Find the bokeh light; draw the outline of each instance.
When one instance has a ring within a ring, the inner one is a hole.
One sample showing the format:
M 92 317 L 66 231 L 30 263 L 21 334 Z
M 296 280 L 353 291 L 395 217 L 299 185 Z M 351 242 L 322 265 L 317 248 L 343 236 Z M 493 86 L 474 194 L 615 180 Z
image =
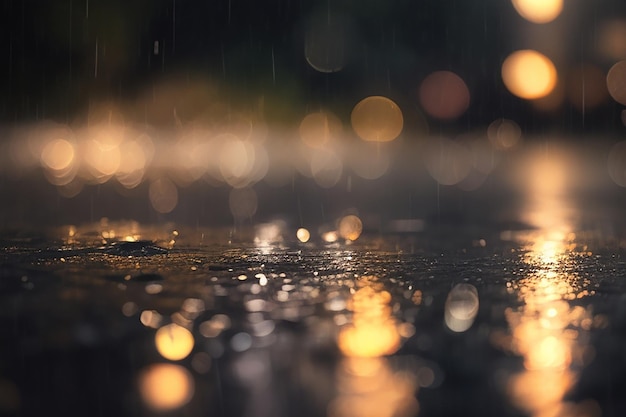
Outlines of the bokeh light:
M 181 407 L 189 402 L 193 396 L 195 388 L 195 384 L 192 376 L 185 368 L 172 364 L 162 363 L 152 365 L 143 370 L 140 374 L 138 380 L 141 396 L 146 405 L 153 410 L 162 412 L 174 410 Z
M 463 79 L 453 72 L 449 71 L 436 71 L 427 76 L 421 83 L 419 91 L 419 96 L 420 102 L 425 112 L 432 117 L 445 120 L 454 119 L 462 115 L 468 109 L 470 102 L 470 93 L 466 84 Z
M 353 109 L 351 115 L 351 123 L 354 130 L 360 138 L 367 141 L 380 142 L 387 142 L 396 139 L 402 131 L 404 122 L 402 112 L 395 102 L 386 97 L 378 96 L 370 96 L 360 101 Z
M 220 153 L 219 167 L 224 180 L 231 186 L 239 188 L 249 185 L 251 181 L 250 175 L 253 170 L 255 162 L 255 148 L 250 141 L 240 139 L 236 136 L 231 134 L 226 134 L 220 138 L 222 142 Z
M 55 171 L 62 171 L 68 169 L 73 164 L 75 155 L 75 150 L 73 145 L 65 139 L 55 139 L 47 144 L 44 148 L 41 155 L 41 160 L 43 165 L 48 168 Z
M 305 243 L 309 241 L 310 237 L 310 233 L 308 229 L 304 228 L 299 228 L 296 233 L 296 236 L 299 241 L 303 243 Z
M 158 351 L 164 358 L 176 361 L 186 358 L 191 352 L 194 346 L 194 338 L 190 331 L 177 324 L 173 323 L 159 328 L 155 335 L 155 343 Z
M 487 132 L 489 140 L 495 149 L 500 150 L 507 150 L 516 146 L 520 141 L 522 133 L 519 125 L 515 121 L 507 119 L 499 119 L 492 122 L 489 126 Z
M 347 215 L 342 218 L 339 223 L 338 231 L 340 236 L 344 239 L 348 240 L 353 241 L 357 240 L 360 236 L 362 232 L 362 222 L 358 216 L 354 215 Z
M 324 111 L 311 113 L 305 116 L 299 126 L 299 133 L 302 140 L 307 146 L 315 148 L 320 147 L 330 141 L 339 137 L 341 133 L 342 129 L 341 121 L 333 114 L 329 112 Z
M 383 289 L 377 277 L 371 276 L 363 276 L 359 282 L 360 287 L 353 295 L 350 308 L 353 312 L 353 323 L 342 328 L 338 340 L 339 349 L 347 356 L 354 357 L 373 358 L 391 354 L 397 351 L 400 345 L 400 337 L 396 324 L 396 320 L 392 317 L 390 303 L 391 295 Z
M 133 188 L 139 185 L 143 179 L 148 159 L 143 147 L 138 141 L 131 140 L 133 141 L 124 142 L 120 147 L 121 155 L 121 162 L 116 176 L 119 182 L 126 188 Z
M 536 99 L 547 96 L 555 87 L 557 80 L 557 73 L 553 63 L 545 55 L 533 50 L 520 50 L 513 53 L 506 58 L 502 65 L 502 78 L 505 85 L 512 94 L 524 99 Z
M 178 204 L 178 191 L 176 185 L 170 180 L 166 178 L 160 178 L 151 182 L 149 188 L 149 198 L 153 208 L 158 212 L 164 214 L 171 212 Z
M 608 90 L 612 98 L 619 103 L 626 106 L 626 60 L 622 60 L 612 66 L 607 75 L 606 80 Z
M 103 183 L 116 173 L 121 163 L 121 155 L 118 142 L 101 142 L 94 139 L 90 139 L 83 143 L 84 147 L 84 152 L 83 156 L 89 170 L 92 180 L 98 183 Z
M 464 332 L 472 326 L 478 312 L 479 306 L 478 290 L 472 284 L 457 284 L 449 293 L 446 300 L 444 317 L 446 326 L 454 332 Z
M 558 17 L 561 13 L 563 8 L 563 0 L 512 0 L 512 4 L 518 13 L 527 20 L 534 23 L 547 23 L 552 21 Z

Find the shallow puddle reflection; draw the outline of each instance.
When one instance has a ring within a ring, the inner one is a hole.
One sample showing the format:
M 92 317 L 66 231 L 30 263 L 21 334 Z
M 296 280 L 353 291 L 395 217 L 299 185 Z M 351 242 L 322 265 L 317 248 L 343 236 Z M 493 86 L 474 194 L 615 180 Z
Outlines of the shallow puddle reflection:
M 376 276 L 366 276 L 357 281 L 357 287 L 349 302 L 349 308 L 352 312 L 352 323 L 345 325 L 340 331 L 338 339 L 339 348 L 345 357 L 340 362 L 336 372 L 338 396 L 329 404 L 328 417 L 400 417 L 417 415 L 418 405 L 415 395 L 417 388 L 417 377 L 407 369 L 401 370 L 393 369 L 384 355 L 391 355 L 399 349 L 401 341 L 397 320 L 391 314 L 391 295 Z
M 508 382 L 508 391 L 515 405 L 534 417 L 553 417 L 570 415 L 595 417 L 599 407 L 592 402 L 572 403 L 566 401 L 565 397 L 577 381 L 579 372 L 593 357 L 593 350 L 588 343 L 593 314 L 590 307 L 585 307 L 575 301 L 592 294 L 587 288 L 589 283 L 579 278 L 576 271 L 577 257 L 588 255 L 577 250 L 575 235 L 571 233 L 561 239 L 554 239 L 555 234 L 548 235 L 536 233 L 529 236 L 532 243 L 526 246 L 524 261 L 531 266 L 530 273 L 517 281 L 508 285 L 509 290 L 518 294 L 522 306 L 517 308 L 509 307 L 504 314 L 513 334 L 508 349 L 523 357 L 524 371 L 511 377 Z

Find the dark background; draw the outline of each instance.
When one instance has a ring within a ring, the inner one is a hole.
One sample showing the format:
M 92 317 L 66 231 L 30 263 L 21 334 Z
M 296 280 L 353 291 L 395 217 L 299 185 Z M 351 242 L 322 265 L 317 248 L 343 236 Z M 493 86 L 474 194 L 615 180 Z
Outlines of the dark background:
M 239 0 L 196 1 L 186 0 L 89 1 L 3 0 L 0 9 L 0 57 L 0 120 L 6 124 L 47 118 L 66 123 L 82 119 L 93 102 L 131 100 L 146 94 L 156 84 L 170 76 L 204 78 L 213 84 L 224 99 L 236 106 L 255 108 L 262 98 L 264 116 L 268 122 L 297 123 L 309 108 L 330 108 L 344 119 L 357 101 L 368 95 L 379 94 L 395 99 L 405 114 L 420 110 L 416 92 L 422 79 L 432 71 L 448 69 L 463 77 L 471 92 L 471 106 L 465 114 L 451 122 L 430 121 L 435 127 L 461 129 L 484 125 L 500 117 L 515 119 L 527 132 L 555 128 L 568 133 L 614 131 L 621 128 L 620 106 L 607 97 L 603 104 L 582 114 L 566 100 L 556 110 L 541 113 L 528 103 L 511 95 L 503 86 L 500 75 L 501 61 L 515 49 L 536 48 L 554 60 L 560 75 L 586 62 L 607 71 L 615 62 L 597 55 L 598 32 L 606 21 L 626 16 L 626 3 L 614 0 L 566 1 L 563 13 L 553 22 L 541 25 L 525 21 L 508 1 L 487 0 L 475 1 L 357 1 Z M 345 18 L 354 28 L 349 60 L 342 72 L 318 73 L 306 63 L 303 50 L 305 27 L 311 16 L 328 14 Z M 558 58 L 547 49 L 551 40 L 558 39 Z M 159 43 L 158 55 L 154 49 L 155 41 Z

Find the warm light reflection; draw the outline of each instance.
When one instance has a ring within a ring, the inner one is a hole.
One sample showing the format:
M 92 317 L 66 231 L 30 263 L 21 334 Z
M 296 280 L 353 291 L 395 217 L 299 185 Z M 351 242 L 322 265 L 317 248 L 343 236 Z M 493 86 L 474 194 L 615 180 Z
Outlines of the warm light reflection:
M 427 76 L 422 82 L 420 86 L 419 93 L 420 102 L 425 112 L 434 118 L 446 120 L 450 119 L 454 119 L 462 115 L 468 109 L 470 102 L 470 93 L 468 87 L 461 77 L 450 71 L 436 71 Z
M 564 265 L 572 261 L 568 252 L 571 246 L 564 240 L 547 240 L 539 238 L 530 246 L 526 261 L 537 267 L 538 271 L 522 279 L 515 285 L 525 306 L 515 310 L 509 307 L 506 312 L 506 318 L 512 330 L 513 338 L 510 347 L 513 351 L 523 357 L 526 371 L 511 378 L 509 388 L 515 403 L 533 416 L 553 415 L 555 411 L 564 407 L 563 398 L 565 394 L 575 381 L 576 375 L 569 367 L 577 360 L 577 365 L 581 365 L 585 347 L 579 343 L 579 333 L 584 330 L 574 328 L 591 314 L 581 307 L 571 307 L 567 301 L 577 297 L 576 293 L 582 290 L 570 284 L 572 279 L 564 270 Z
M 392 296 L 382 288 L 382 284 L 374 276 L 365 276 L 358 283 L 360 287 L 352 298 L 350 308 L 353 312 L 353 323 L 343 328 L 339 335 L 338 343 L 341 351 L 347 356 L 360 357 L 377 357 L 394 353 L 400 347 L 400 339 L 395 320 L 391 315 L 391 309 L 389 304 Z
M 570 167 L 576 165 L 562 149 L 541 147 L 529 153 L 525 159 L 519 175 L 527 194 L 526 216 L 524 220 L 535 228 L 517 235 L 523 247 L 521 259 L 531 267 L 526 275 L 507 284 L 509 291 L 517 293 L 523 305 L 517 308 L 510 307 L 504 312 L 511 331 L 511 338 L 502 346 L 523 358 L 525 371 L 512 376 L 508 382 L 509 393 L 517 406 L 533 417 L 544 417 L 560 415 L 575 415 L 579 405 L 566 402 L 565 395 L 577 380 L 575 369 L 582 367 L 588 351 L 581 334 L 587 330 L 582 324 L 591 320 L 591 310 L 571 305 L 571 301 L 589 294 L 577 276 L 574 267 L 578 256 L 585 256 L 586 252 L 580 253 L 576 241 L 575 227 L 576 213 L 571 210 L 568 200 L 574 181 Z
M 402 112 L 395 102 L 386 97 L 378 96 L 370 96 L 357 103 L 351 114 L 351 122 L 354 130 L 360 138 L 367 141 L 380 142 L 387 142 L 396 139 L 402 131 L 404 122 Z
M 180 360 L 186 358 L 191 352 L 194 346 L 194 338 L 190 331 L 183 327 L 173 323 L 159 328 L 155 335 L 155 342 L 158 352 L 165 358 L 171 360 Z
M 567 200 L 576 180 L 575 172 L 576 161 L 562 148 L 545 148 L 540 147 L 532 149 L 522 160 L 517 173 L 521 187 L 525 188 L 526 202 L 525 208 L 522 212 L 522 221 L 542 231 L 535 243 L 536 245 L 551 241 L 562 243 L 568 234 L 572 232 L 577 215 L 572 206 Z M 540 253 L 548 253 L 547 250 Z
M 505 85 L 512 94 L 524 99 L 537 99 L 548 95 L 555 87 L 557 79 L 557 73 L 553 63 L 545 56 L 536 51 L 530 50 L 521 50 L 515 52 L 508 56 L 502 65 L 502 78 Z
M 563 8 L 563 0 L 512 0 L 512 3 L 518 13 L 527 20 L 534 23 L 547 23 L 557 18 L 560 14 Z
M 186 369 L 178 365 L 162 363 L 152 365 L 142 371 L 139 376 L 138 382 L 141 395 L 144 401 L 149 408 L 158 411 L 170 411 L 181 407 L 189 402 L 193 396 L 195 388 L 193 377 Z
M 383 356 L 396 352 L 400 345 L 400 336 L 397 323 L 391 314 L 391 295 L 383 287 L 382 283 L 375 276 L 363 276 L 357 283 L 357 289 L 349 303 L 349 308 L 353 313 L 353 323 L 342 328 L 338 338 L 338 344 L 341 351 L 346 357 L 337 368 L 337 381 L 339 396 L 330 403 L 328 409 L 328 417 L 368 417 L 372 416 L 393 417 L 407 417 L 416 415 L 419 407 L 415 395 L 418 385 L 417 376 L 408 370 L 395 370 Z
M 329 404 L 327 417 L 411 417 L 417 415 L 419 408 L 415 395 L 417 388 L 417 378 L 408 372 L 392 369 L 385 360 L 378 358 L 347 358 L 338 366 L 336 378 L 340 395 Z

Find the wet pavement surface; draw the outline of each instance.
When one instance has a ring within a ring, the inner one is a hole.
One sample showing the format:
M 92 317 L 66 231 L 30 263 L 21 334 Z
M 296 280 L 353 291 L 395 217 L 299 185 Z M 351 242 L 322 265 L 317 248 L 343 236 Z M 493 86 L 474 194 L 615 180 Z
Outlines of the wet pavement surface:
M 41 415 L 53 410 L 58 415 L 83 415 L 356 416 L 621 416 L 626 412 L 626 401 L 622 394 L 626 386 L 626 300 L 623 251 L 618 241 L 604 242 L 588 232 L 548 233 L 538 229 L 511 231 L 481 237 L 431 232 L 411 235 L 363 236 L 357 242 L 276 243 L 198 242 L 198 232 L 145 229 L 134 243 L 102 237 L 87 230 L 55 230 L 56 238 L 7 234 L 2 239 L 0 279 L 0 412 L 9 415 Z

